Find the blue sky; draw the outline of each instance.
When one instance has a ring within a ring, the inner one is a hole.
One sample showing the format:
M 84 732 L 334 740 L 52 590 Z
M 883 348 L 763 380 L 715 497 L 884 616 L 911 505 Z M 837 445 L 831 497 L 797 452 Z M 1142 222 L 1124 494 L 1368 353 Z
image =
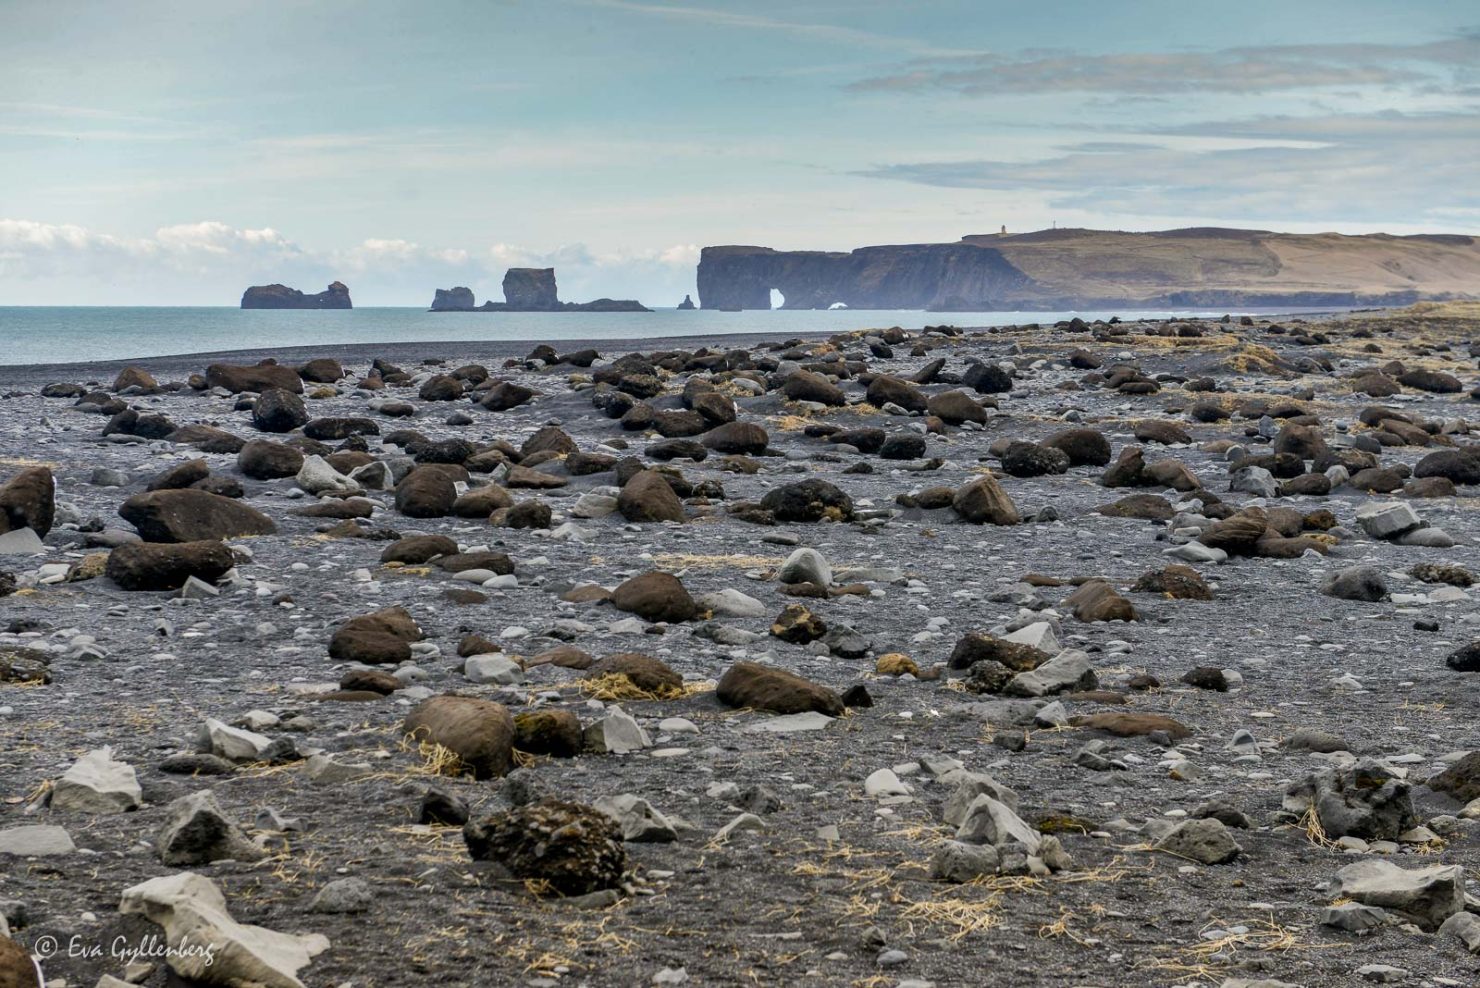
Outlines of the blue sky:
M 359 304 L 425 305 L 435 288 L 461 283 L 495 296 L 505 266 L 554 264 L 566 299 L 613 295 L 669 306 L 691 290 L 698 247 L 722 242 L 839 250 L 870 243 L 952 240 L 967 233 L 1064 225 L 1143 229 L 1211 223 L 1295 230 L 1480 232 L 1480 7 L 1438 2 L 847 2 L 544 0 L 537 2 L 0 2 L 0 304 L 232 304 L 246 284 L 278 280 L 314 291 L 334 276 L 348 282 Z

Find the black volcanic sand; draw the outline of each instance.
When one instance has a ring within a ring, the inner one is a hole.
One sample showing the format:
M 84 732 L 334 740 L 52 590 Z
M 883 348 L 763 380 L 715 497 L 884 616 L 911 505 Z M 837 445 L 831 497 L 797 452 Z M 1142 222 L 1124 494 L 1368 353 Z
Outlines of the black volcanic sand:
M 1444 656 L 1476 636 L 1474 595 L 1430 603 L 1433 586 L 1389 576 L 1397 601 L 1353 602 L 1317 592 L 1325 575 L 1364 562 L 1392 575 L 1424 561 L 1480 568 L 1474 494 L 1423 500 L 1339 488 L 1329 497 L 1284 497 L 1270 504 L 1333 512 L 1340 523 L 1329 557 L 1247 558 L 1196 567 L 1215 589 L 1211 602 L 1130 591 L 1137 576 L 1171 562 L 1168 525 L 1093 513 L 1128 493 L 1177 495 L 1160 488 L 1106 490 L 1097 467 L 1002 483 L 1027 522 L 1009 527 L 963 525 L 950 509 L 905 509 L 895 497 L 932 486 L 960 487 L 998 464 L 989 445 L 1082 425 L 1102 432 L 1118 455 L 1139 419 L 1173 419 L 1193 435 L 1192 446 L 1146 446 L 1147 459 L 1178 458 L 1222 500 L 1238 507 L 1218 439 L 1267 453 L 1257 417 L 1202 424 L 1185 413 L 1194 402 L 1297 398 L 1330 440 L 1376 401 L 1349 391 L 1349 371 L 1394 360 L 1458 374 L 1466 391 L 1438 395 L 1408 388 L 1384 402 L 1417 420 L 1464 423 L 1474 412 L 1473 322 L 1354 316 L 1311 325 L 1326 341 L 1250 326 L 1203 323 L 1201 338 L 1166 338 L 1161 324 L 1080 330 L 1028 327 L 953 336 L 910 334 L 889 359 L 871 355 L 860 334 L 797 347 L 796 358 L 837 352 L 905 377 L 938 356 L 958 375 L 971 357 L 1015 364 L 1015 384 L 983 429 L 929 435 L 930 470 L 835 448 L 801 430 L 820 423 L 904 432 L 924 422 L 859 404 L 823 412 L 720 385 L 771 439 L 755 475 L 724 470 L 722 456 L 672 462 L 689 482 L 718 481 L 725 496 L 690 500 L 688 524 L 628 524 L 619 516 L 575 520 L 583 540 L 457 518 L 408 519 L 378 490 L 372 526 L 508 552 L 520 585 L 457 605 L 444 591 L 472 587 L 433 567 L 382 567 L 383 540 L 325 537 L 330 521 L 294 516 L 293 480 L 254 481 L 237 474 L 234 458 L 158 441 L 105 441 L 102 418 L 38 393 L 56 380 L 110 386 L 121 364 L 0 369 L 0 479 L 38 462 L 54 470 L 62 509 L 43 556 L 0 558 L 25 589 L 0 599 L 0 647 L 33 646 L 53 654 L 50 686 L 0 686 L 0 829 L 40 822 L 65 826 L 81 850 L 65 857 L 0 860 L 0 899 L 24 902 L 23 945 L 47 935 L 105 946 L 104 957 L 52 958 L 46 973 L 76 986 L 125 973 L 105 945 L 159 930 L 117 910 L 124 888 L 180 869 L 162 865 L 153 847 L 171 800 L 206 787 L 272 856 L 191 868 L 218 884 L 236 921 L 329 938 L 332 946 L 299 973 L 306 985 L 647 985 L 667 967 L 699 985 L 1171 985 L 1266 977 L 1306 986 L 1351 986 L 1367 964 L 1405 968 L 1404 984 L 1474 985 L 1480 966 L 1460 941 L 1393 925 L 1360 937 L 1319 924 L 1333 873 L 1361 857 L 1318 843 L 1279 814 L 1286 786 L 1329 763 L 1278 744 L 1300 729 L 1328 730 L 1357 755 L 1396 759 L 1424 821 L 1462 806 L 1421 784 L 1455 753 L 1480 746 L 1474 676 L 1448 670 Z M 526 658 L 565 641 L 598 657 L 637 650 L 665 661 L 691 684 L 682 698 L 621 701 L 656 743 L 643 753 L 534 759 L 519 774 L 542 792 L 579 803 L 630 792 L 689 825 L 674 843 L 627 843 L 628 875 L 616 904 L 580 907 L 473 866 L 459 828 L 417 826 L 420 795 L 434 781 L 469 801 L 477 818 L 508 808 L 509 782 L 435 778 L 400 730 L 412 702 L 398 695 L 363 703 L 317 701 L 350 667 L 328 656 L 330 633 L 344 619 L 395 604 L 408 608 L 435 647 L 413 656 L 427 688 L 574 711 L 587 725 L 602 714 L 573 669 L 534 665 L 517 686 L 472 685 L 460 672 L 459 639 L 475 632 Z M 413 344 L 306 348 L 277 358 L 340 357 L 351 375 L 337 386 L 306 385 L 310 416 L 363 415 L 433 437 L 519 443 L 555 421 L 586 451 L 621 438 L 638 457 L 658 437 L 625 431 L 591 407 L 588 369 L 503 364 L 529 345 Z M 158 472 L 200 455 L 278 524 L 279 534 L 230 540 L 251 553 L 215 599 L 123 590 L 106 578 L 32 586 L 38 565 L 83 559 L 90 529 L 129 529 L 116 510 Z M 1013 730 L 941 666 L 966 631 L 995 629 L 1035 612 L 1090 658 L 1103 689 L 1125 694 L 1123 706 L 1059 696 L 1070 716 L 1112 711 L 1169 714 L 1193 732 L 1175 751 L 1194 767 L 1172 776 L 1168 749 L 1149 738 L 1107 739 L 1124 771 L 1090 771 L 1071 760 L 1092 732 L 1030 727 L 1021 752 L 993 742 Z M 1016 791 L 1024 819 L 1057 829 L 1074 867 L 1047 877 L 1003 876 L 956 886 L 928 877 L 949 787 L 898 767 L 946 755 Z M 654 568 L 676 573 L 693 594 L 733 588 L 764 603 L 765 617 L 716 619 L 760 637 L 737 646 L 694 635 L 701 621 L 613 633 L 627 613 L 560 600 L 572 582 L 607 585 Z M 296 764 L 192 778 L 159 772 L 163 758 L 193 749 L 204 718 L 233 722 L 252 709 L 309 721 L 262 733 L 374 769 L 362 779 L 318 785 Z M 807 734 L 754 732 L 773 715 L 722 707 L 711 684 L 738 658 L 770 662 L 838 690 L 864 683 L 875 703 Z M 475 359 L 542 396 L 510 412 L 416 398 L 420 380 L 373 394 L 354 387 L 376 355 L 419 375 Z M 47 809 L 44 790 L 78 755 L 106 744 L 137 770 L 146 805 L 131 814 L 88 816 Z M 1148 850 L 1148 824 L 1216 799 L 1248 815 L 1235 862 L 1208 866 Z M 863 520 L 760 526 L 729 516 L 728 507 L 813 476 L 847 492 Z M 784 532 L 821 552 L 835 567 L 875 567 L 866 594 L 807 600 L 783 594 L 774 572 L 792 547 L 765 540 Z M 1461 543 L 1450 549 L 1404 547 L 1366 537 L 1353 515 L 1372 499 L 1405 501 Z M 134 407 L 260 439 L 236 398 L 186 388 L 125 398 Z M 767 635 L 773 618 L 793 602 L 869 639 L 866 658 L 838 658 Z M 1103 576 L 1134 602 L 1140 622 L 1082 623 L 1061 605 L 1073 586 L 1024 587 L 1028 573 L 1068 580 Z M 1163 379 L 1158 393 L 1132 396 L 1091 383 L 1065 359 L 1076 347 Z M 1480 866 L 1472 821 L 1460 821 L 1444 845 L 1404 846 L 1396 864 Z M 712 839 L 741 809 L 707 790 L 723 782 L 770 791 L 763 830 Z M 366 913 L 339 916 L 308 911 L 318 889 L 342 876 L 366 880 L 375 898 Z M 544 499 L 560 525 L 581 493 L 616 482 L 609 471 L 514 497 Z M 897 768 L 913 799 L 887 805 L 863 792 L 868 775 Z M 1179 681 L 1196 665 L 1240 671 L 1230 692 L 1199 690 Z M 205 369 L 205 357 L 140 360 L 163 384 Z M 877 656 L 906 653 L 932 680 L 877 675 Z M 414 419 L 387 419 L 365 409 L 371 396 L 414 402 Z M 1260 759 L 1239 761 L 1229 742 L 1244 728 L 1261 743 Z M 1389 445 L 1383 465 L 1413 464 L 1433 449 Z M 260 807 L 299 821 L 297 832 L 258 829 Z M 654 405 L 674 409 L 688 373 L 676 373 Z M 98 467 L 125 471 L 125 488 L 92 485 Z M 699 733 L 665 734 L 659 722 L 687 718 Z M 1143 671 L 1164 685 L 1143 693 L 1125 687 Z M 1211 376 L 1219 391 L 1188 393 L 1182 382 Z M 751 356 L 778 358 L 778 343 L 750 341 Z M 661 340 L 661 351 L 733 344 Z M 839 381 L 850 402 L 862 402 L 863 384 Z M 373 456 L 400 454 L 369 436 Z M 161 963 L 141 983 L 166 984 Z M 601 342 L 603 362 L 627 351 Z

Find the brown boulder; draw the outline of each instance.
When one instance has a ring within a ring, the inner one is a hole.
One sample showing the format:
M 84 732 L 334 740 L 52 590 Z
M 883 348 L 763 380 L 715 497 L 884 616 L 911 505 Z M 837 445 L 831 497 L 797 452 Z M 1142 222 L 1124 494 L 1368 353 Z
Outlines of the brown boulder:
M 1158 731 L 1165 732 L 1172 740 L 1180 740 L 1190 737 L 1192 733 L 1188 727 L 1175 719 L 1160 714 L 1119 712 L 1107 712 L 1075 717 L 1071 720 L 1073 726 L 1106 732 L 1119 737 L 1145 736 Z
M 179 543 L 136 542 L 119 545 L 108 554 L 105 574 L 126 591 L 160 591 L 179 589 L 191 576 L 213 584 L 235 566 L 234 553 L 223 543 L 214 539 Z
M 842 715 L 844 707 L 842 700 L 833 690 L 781 669 L 742 661 L 734 664 L 724 673 L 717 686 L 716 695 L 720 702 L 732 707 L 771 711 L 781 715 L 815 711 L 834 717 Z
M 590 667 L 590 675 L 595 677 L 612 675 L 624 677 L 640 690 L 650 693 L 666 693 L 681 690 L 683 683 L 682 677 L 662 661 L 642 653 L 630 652 L 607 656 Z
M 433 535 L 421 535 L 404 537 L 386 547 L 379 558 L 382 563 L 394 562 L 411 565 L 420 565 L 440 556 L 450 556 L 458 553 L 458 544 L 447 536 Z
M 651 571 L 631 578 L 619 585 L 611 594 L 611 602 L 619 610 L 637 615 L 648 621 L 678 622 L 691 620 L 699 614 L 698 606 L 678 579 L 671 574 L 655 571 Z
M 194 489 L 152 491 L 136 495 L 125 501 L 118 511 L 119 515 L 135 527 L 144 540 L 150 542 L 191 542 L 223 539 L 241 536 L 276 534 L 276 524 L 265 514 L 236 500 Z
M 686 518 L 682 503 L 665 478 L 655 470 L 643 470 L 635 475 L 622 487 L 618 497 L 618 511 L 629 521 L 638 523 L 671 521 L 684 522 Z
M 264 363 L 252 366 L 213 364 L 207 367 L 205 378 L 208 387 L 220 387 L 233 393 L 250 392 L 260 393 L 272 388 L 279 388 L 295 394 L 303 394 L 303 383 L 298 373 L 291 368 L 270 363 Z
M 1081 586 L 1064 601 L 1064 605 L 1070 608 L 1076 619 L 1083 622 L 1136 621 L 1138 616 L 1133 605 L 1106 582 L 1099 580 L 1089 580 Z
M 42 539 L 48 534 L 53 524 L 55 511 L 55 483 L 50 468 L 34 467 L 23 471 L 0 486 L 0 533 L 30 528 Z
M 960 488 L 952 499 L 952 507 L 965 521 L 976 524 L 1013 525 L 1021 523 L 1021 517 L 1009 496 L 994 477 L 989 473 Z
M 464 770 L 480 780 L 503 776 L 512 768 L 515 731 L 513 718 L 504 705 L 483 699 L 454 695 L 441 695 L 422 701 L 407 715 L 402 731 L 410 740 L 440 745 L 457 755 Z
M 352 618 L 340 625 L 331 638 L 329 650 L 330 657 L 340 661 L 360 662 L 367 665 L 386 664 L 407 661 L 410 657 L 409 643 L 422 640 L 423 633 L 409 613 L 403 608 L 396 606 Z

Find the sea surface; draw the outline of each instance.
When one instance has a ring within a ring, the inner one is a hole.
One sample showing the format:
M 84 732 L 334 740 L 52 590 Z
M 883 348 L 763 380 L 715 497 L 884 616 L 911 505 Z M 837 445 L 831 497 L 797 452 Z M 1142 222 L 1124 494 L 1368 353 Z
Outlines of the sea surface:
M 416 308 L 358 308 L 351 310 L 246 310 L 224 307 L 0 307 L 0 365 L 56 364 L 188 354 L 343 344 L 462 342 L 649 340 L 717 335 L 800 334 L 816 335 L 895 326 L 913 330 L 940 323 L 972 328 L 1034 322 L 1049 323 L 1078 316 L 1087 320 L 1222 316 L 1224 312 L 1150 310 L 1030 312 L 934 313 L 915 310 L 786 310 L 730 312 L 664 309 L 644 313 L 432 313 Z M 1256 314 L 1256 309 L 1232 314 Z

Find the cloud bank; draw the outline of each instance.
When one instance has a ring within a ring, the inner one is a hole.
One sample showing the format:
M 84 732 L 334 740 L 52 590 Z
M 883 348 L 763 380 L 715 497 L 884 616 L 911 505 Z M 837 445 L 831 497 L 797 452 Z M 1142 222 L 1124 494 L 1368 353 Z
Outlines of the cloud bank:
M 240 229 L 215 220 L 166 226 L 147 237 L 121 237 L 80 226 L 0 218 L 0 305 L 28 304 L 121 305 L 235 305 L 248 285 L 280 282 L 312 293 L 336 278 L 348 284 L 358 305 L 429 305 L 435 288 L 466 285 L 481 299 L 500 299 L 503 273 L 510 266 L 556 267 L 562 298 L 581 301 L 596 297 L 635 297 L 655 307 L 673 306 L 692 289 L 699 248 L 695 245 L 600 253 L 579 242 L 544 251 L 502 242 L 478 249 L 433 247 L 402 239 L 372 238 L 343 249 L 311 250 L 272 228 Z

